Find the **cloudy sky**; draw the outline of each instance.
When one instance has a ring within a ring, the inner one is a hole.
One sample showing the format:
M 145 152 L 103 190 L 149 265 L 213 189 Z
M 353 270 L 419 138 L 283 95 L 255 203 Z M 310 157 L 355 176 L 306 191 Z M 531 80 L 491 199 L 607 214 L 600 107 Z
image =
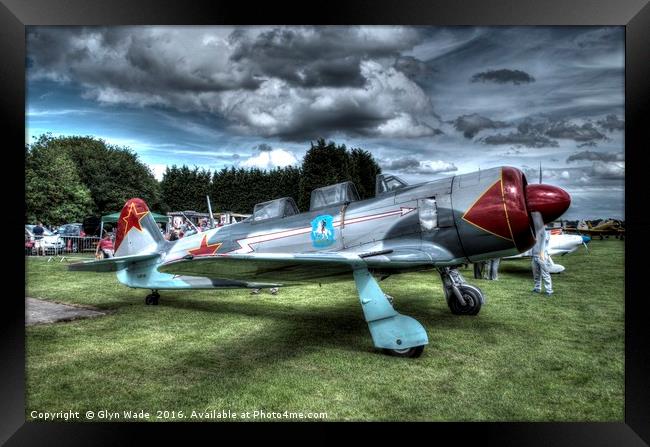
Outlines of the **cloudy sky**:
M 269 168 L 299 163 L 311 141 L 321 137 L 372 151 L 385 172 L 396 173 L 412 183 L 503 165 L 521 168 L 535 182 L 542 162 L 544 182 L 564 187 L 574 199 L 566 218 L 624 217 L 624 29 L 620 27 L 382 27 L 140 27 L 29 27 L 27 35 L 27 143 L 46 131 L 55 135 L 90 135 L 133 149 L 160 179 L 166 165 L 183 164 L 214 169 L 230 166 Z

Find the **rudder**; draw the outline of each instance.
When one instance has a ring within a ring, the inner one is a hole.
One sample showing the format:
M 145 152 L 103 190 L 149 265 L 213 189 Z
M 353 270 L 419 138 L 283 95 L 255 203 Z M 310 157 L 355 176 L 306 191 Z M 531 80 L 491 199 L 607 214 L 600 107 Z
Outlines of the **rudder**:
M 165 240 L 159 229 L 147 205 L 142 199 L 136 198 L 132 198 L 126 202 L 119 216 L 115 241 L 115 257 L 132 255 L 140 253 L 150 253 L 156 251 L 157 245 Z

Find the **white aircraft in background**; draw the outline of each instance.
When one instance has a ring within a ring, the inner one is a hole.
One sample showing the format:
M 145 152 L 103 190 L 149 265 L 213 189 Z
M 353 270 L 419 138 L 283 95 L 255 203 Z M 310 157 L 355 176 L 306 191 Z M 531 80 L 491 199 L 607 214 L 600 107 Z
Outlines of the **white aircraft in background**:
M 552 259 L 552 255 L 560 255 L 562 256 L 575 251 L 580 245 L 584 245 L 585 249 L 587 249 L 587 244 L 592 240 L 588 235 L 565 234 L 560 228 L 550 229 L 550 239 L 548 247 L 549 263 L 549 273 L 560 273 L 564 271 L 565 267 L 559 264 L 554 263 Z M 531 250 L 527 251 L 517 255 L 508 257 L 503 259 L 531 258 Z

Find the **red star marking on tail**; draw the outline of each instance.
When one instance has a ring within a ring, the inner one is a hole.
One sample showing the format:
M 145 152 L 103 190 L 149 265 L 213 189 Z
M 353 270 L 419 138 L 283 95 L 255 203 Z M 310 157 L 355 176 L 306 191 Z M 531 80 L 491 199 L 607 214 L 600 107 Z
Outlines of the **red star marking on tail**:
M 142 228 L 140 222 L 149 211 L 147 210 L 140 212 L 137 211 L 135 203 L 132 202 L 130 205 L 128 214 L 122 218 L 125 223 L 125 229 L 123 234 L 124 236 L 128 233 L 131 228 L 135 228 L 142 232 Z
M 201 242 L 199 247 L 194 249 L 188 250 L 191 255 L 196 256 L 214 255 L 215 253 L 222 244 L 222 243 L 218 242 L 213 244 L 207 244 L 207 235 L 204 235 Z

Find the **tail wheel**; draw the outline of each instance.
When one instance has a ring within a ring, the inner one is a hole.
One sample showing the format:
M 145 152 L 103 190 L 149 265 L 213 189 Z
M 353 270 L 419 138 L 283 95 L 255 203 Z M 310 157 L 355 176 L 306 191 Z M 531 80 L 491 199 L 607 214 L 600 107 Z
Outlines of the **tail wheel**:
M 384 349 L 384 352 L 392 356 L 401 357 L 416 358 L 420 357 L 424 349 L 424 345 L 414 347 L 402 349 Z
M 465 305 L 462 305 L 453 294 L 451 296 L 448 302 L 449 307 L 452 313 L 456 315 L 475 315 L 479 313 L 482 304 L 480 292 L 473 288 L 461 285 L 458 288 L 462 296 L 465 301 Z
M 148 305 L 158 305 L 159 303 L 159 299 L 160 295 L 156 292 L 150 294 L 145 297 L 145 304 Z

